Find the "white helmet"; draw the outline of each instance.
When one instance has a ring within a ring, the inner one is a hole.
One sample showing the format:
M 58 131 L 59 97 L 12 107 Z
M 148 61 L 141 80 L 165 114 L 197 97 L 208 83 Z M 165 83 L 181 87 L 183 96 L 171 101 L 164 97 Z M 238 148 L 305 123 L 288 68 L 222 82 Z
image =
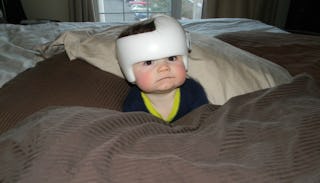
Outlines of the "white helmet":
M 189 37 L 184 30 L 177 20 L 169 16 L 165 15 L 158 15 L 153 17 L 155 26 L 155 30 L 150 32 L 135 34 L 119 38 L 116 43 L 116 47 L 117 57 L 122 71 L 126 78 L 129 82 L 134 83 L 136 79 L 132 69 L 133 64 L 143 61 L 160 59 L 172 56 L 181 55 L 186 69 L 187 71 L 188 65 L 188 52 L 190 48 L 190 44 Z

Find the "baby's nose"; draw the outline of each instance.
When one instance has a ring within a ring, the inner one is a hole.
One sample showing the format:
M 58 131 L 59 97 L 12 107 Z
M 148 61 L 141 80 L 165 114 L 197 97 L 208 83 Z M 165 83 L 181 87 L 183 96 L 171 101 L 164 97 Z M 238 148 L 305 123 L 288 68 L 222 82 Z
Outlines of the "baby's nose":
M 162 61 L 157 61 L 158 63 L 158 71 L 160 72 L 169 71 L 170 69 L 169 65 L 166 61 L 160 60 Z

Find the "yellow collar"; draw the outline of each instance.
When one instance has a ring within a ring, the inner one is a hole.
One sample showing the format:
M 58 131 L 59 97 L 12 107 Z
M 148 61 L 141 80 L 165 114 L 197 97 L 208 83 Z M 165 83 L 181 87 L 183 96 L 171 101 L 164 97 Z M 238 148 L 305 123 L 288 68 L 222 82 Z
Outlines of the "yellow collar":
M 179 108 L 180 100 L 180 88 L 178 88 L 175 93 L 173 105 L 170 113 L 166 120 L 164 119 L 159 112 L 155 109 L 150 100 L 145 93 L 141 92 L 141 96 L 146 107 L 149 112 L 153 115 L 161 119 L 162 119 L 168 123 L 170 123 L 174 118 L 178 112 Z

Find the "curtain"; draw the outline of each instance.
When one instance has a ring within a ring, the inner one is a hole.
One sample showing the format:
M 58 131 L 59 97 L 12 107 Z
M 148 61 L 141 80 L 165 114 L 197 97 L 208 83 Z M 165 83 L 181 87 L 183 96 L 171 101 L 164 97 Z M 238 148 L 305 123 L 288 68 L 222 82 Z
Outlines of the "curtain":
M 18 24 L 23 20 L 27 19 L 23 8 L 20 0 L 1 0 L 1 4 L 0 6 L 2 14 L 1 21 L 8 22 L 6 23 Z
M 94 0 L 69 0 L 69 7 L 70 17 L 70 21 L 79 22 L 92 22 L 97 21 L 97 18 L 94 9 Z
M 203 9 L 202 18 L 248 18 L 262 21 L 262 22 L 279 27 L 284 27 L 286 20 L 290 4 L 290 0 L 204 0 L 204 4 Z

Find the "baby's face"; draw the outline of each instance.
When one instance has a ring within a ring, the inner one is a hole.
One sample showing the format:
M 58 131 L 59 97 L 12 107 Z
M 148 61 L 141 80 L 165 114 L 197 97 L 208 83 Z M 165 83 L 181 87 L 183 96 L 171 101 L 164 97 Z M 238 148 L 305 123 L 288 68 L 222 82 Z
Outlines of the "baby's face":
M 156 60 L 144 61 L 137 63 L 133 65 L 133 70 L 135 75 L 136 81 L 137 86 L 143 91 L 147 93 L 162 93 L 169 92 L 175 89 L 180 86 L 185 82 L 186 76 L 186 70 L 184 64 L 182 60 L 182 56 L 172 56 L 165 58 Z

